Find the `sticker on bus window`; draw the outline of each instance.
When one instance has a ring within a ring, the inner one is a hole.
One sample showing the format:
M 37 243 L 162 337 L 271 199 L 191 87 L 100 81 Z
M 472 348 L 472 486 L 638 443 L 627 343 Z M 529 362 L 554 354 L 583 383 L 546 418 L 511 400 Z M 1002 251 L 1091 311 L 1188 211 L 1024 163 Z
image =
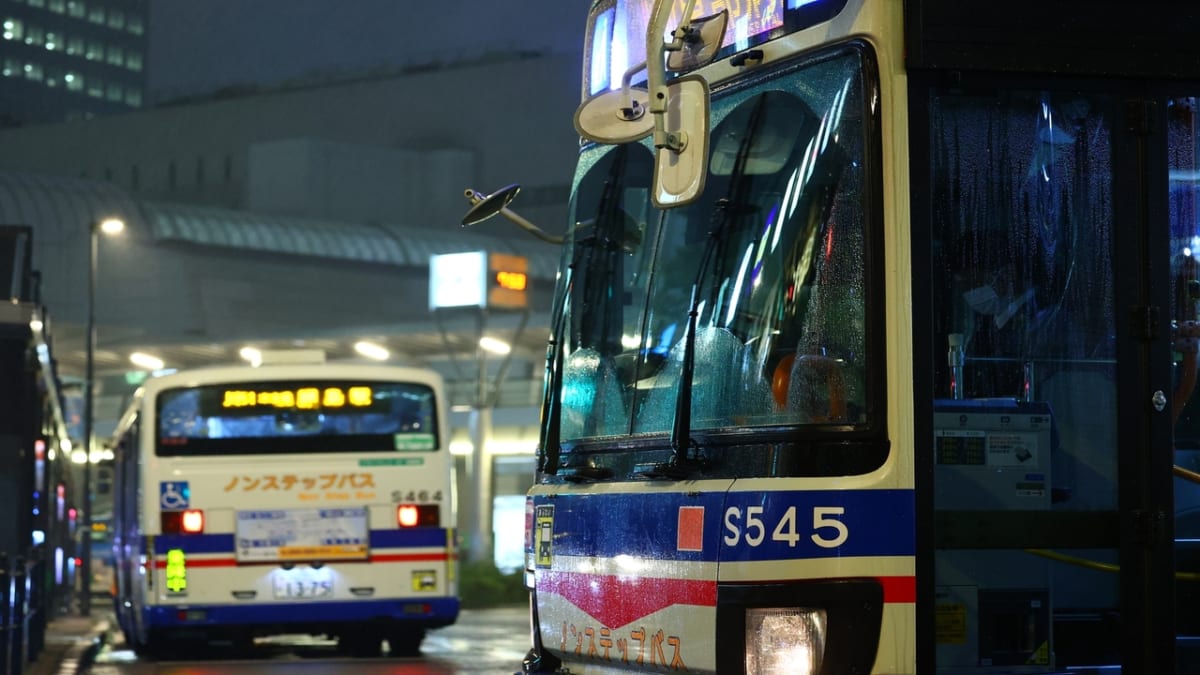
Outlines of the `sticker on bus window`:
M 436 449 L 434 434 L 418 434 L 407 433 L 393 435 L 394 443 L 394 449 L 398 451 L 428 451 Z

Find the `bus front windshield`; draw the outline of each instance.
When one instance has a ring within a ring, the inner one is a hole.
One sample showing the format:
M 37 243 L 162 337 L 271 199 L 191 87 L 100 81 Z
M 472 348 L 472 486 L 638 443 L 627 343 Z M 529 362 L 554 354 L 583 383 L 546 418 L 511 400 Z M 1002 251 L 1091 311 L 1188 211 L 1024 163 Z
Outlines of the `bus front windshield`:
M 421 384 L 350 381 L 282 381 L 274 382 L 241 382 L 168 389 L 159 393 L 156 401 L 157 419 L 156 450 L 157 456 L 191 456 L 386 451 L 433 451 L 438 448 L 434 394 L 431 388 Z
M 797 432 L 852 432 L 866 427 L 879 407 L 869 374 L 877 358 L 869 352 L 868 225 L 878 218 L 874 184 L 877 99 L 864 70 L 869 59 L 864 47 L 844 47 L 836 53 L 785 68 L 770 79 L 714 95 L 708 173 L 703 194 L 689 206 L 668 211 L 655 210 L 648 194 L 654 165 L 649 142 L 585 149 L 576 175 L 572 214 L 559 291 L 563 314 L 558 332 L 563 351 L 560 434 L 565 443 L 612 437 L 662 435 L 672 430 L 681 379 L 691 376 L 691 431 L 709 433 L 771 427 L 795 436 Z M 693 370 L 684 373 L 685 336 L 692 307 L 697 311 Z

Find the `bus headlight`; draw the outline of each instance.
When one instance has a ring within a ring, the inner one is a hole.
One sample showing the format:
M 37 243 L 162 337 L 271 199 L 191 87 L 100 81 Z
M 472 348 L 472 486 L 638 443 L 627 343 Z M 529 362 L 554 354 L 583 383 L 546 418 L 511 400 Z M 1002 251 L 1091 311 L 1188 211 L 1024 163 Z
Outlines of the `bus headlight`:
M 825 609 L 793 608 L 747 608 L 745 619 L 745 672 L 769 675 L 815 675 L 819 673 L 824 655 L 826 639 L 827 616 Z

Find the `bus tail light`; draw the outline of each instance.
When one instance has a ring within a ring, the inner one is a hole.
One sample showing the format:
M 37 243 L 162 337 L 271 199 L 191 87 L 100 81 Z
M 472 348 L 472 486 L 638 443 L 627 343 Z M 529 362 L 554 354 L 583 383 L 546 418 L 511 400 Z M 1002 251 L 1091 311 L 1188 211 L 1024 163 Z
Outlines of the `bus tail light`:
M 199 534 L 204 532 L 204 518 L 203 511 L 198 509 L 189 509 L 191 510 L 164 512 L 160 513 L 162 534 Z
M 440 519 L 440 510 L 437 504 L 401 504 L 397 506 L 397 523 L 400 528 L 425 527 L 435 527 L 439 525 Z

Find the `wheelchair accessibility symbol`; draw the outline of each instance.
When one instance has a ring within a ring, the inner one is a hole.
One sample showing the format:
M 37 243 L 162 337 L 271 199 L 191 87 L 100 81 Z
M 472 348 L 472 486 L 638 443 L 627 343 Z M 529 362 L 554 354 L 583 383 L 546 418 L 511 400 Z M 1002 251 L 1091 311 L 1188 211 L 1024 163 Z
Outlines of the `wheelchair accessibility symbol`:
M 172 481 L 170 482 L 160 482 L 160 508 L 164 510 L 180 510 L 189 508 L 190 494 L 189 483 L 186 481 Z

